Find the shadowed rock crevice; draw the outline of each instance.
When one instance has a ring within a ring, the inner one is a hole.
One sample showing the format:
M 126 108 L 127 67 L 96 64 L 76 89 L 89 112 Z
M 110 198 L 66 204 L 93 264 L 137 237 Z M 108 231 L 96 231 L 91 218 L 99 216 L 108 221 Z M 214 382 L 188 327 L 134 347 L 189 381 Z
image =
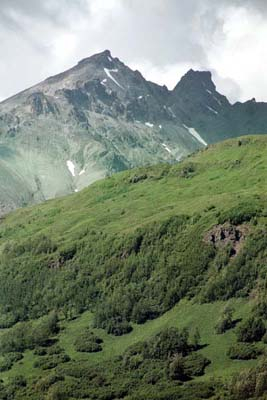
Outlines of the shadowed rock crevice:
M 220 248 L 224 247 L 229 246 L 231 247 L 230 252 L 230 257 L 235 257 L 239 253 L 241 248 L 248 233 L 248 226 L 244 224 L 237 226 L 231 225 L 230 223 L 226 223 L 222 225 L 216 225 L 207 233 L 205 237 L 205 241 L 212 244 L 216 248 Z

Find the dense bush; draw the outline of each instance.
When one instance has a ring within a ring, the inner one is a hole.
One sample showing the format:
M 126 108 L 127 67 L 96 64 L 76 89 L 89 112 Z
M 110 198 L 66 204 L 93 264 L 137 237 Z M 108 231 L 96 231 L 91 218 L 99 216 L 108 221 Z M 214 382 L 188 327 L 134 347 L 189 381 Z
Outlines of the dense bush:
M 12 368 L 12 367 L 16 362 L 21 360 L 23 357 L 24 356 L 20 353 L 16 352 L 12 352 L 6 354 L 0 358 L 0 372 L 6 371 Z
M 112 334 L 120 335 L 131 331 L 131 322 L 143 323 L 157 317 L 171 308 L 183 297 L 193 297 L 198 291 L 198 287 L 204 280 L 210 264 L 215 254 L 215 250 L 201 239 L 198 226 L 199 221 L 192 223 L 188 216 L 178 215 L 161 222 L 145 226 L 133 232 L 116 236 L 88 230 L 70 245 L 55 246 L 44 238 L 40 238 L 40 244 L 37 250 L 36 244 L 26 240 L 8 244 L 0 261 L 0 278 L 3 286 L 0 295 L 0 305 L 3 304 L 3 314 L 7 318 L 11 307 L 15 320 L 25 320 L 39 317 L 54 309 L 61 309 L 66 317 L 70 318 L 88 309 L 95 311 L 95 326 L 105 329 Z
M 5 313 L 0 312 L 0 329 L 6 329 L 11 327 L 17 322 L 18 322 L 15 315 L 11 312 Z
M 171 380 L 175 380 L 184 381 L 188 379 L 188 378 L 185 372 L 185 360 L 183 356 L 179 354 L 178 355 L 177 354 L 171 362 L 170 362 L 168 370 L 168 375 Z
M 54 372 L 51 373 L 51 374 L 44 377 L 39 380 L 36 386 L 36 391 L 42 393 L 46 392 L 49 388 L 57 382 L 62 381 L 64 381 L 64 377 Z
M 53 355 L 43 356 L 33 363 L 35 368 L 39 368 L 45 370 L 52 369 L 59 365 L 60 364 L 65 363 L 70 361 L 70 357 L 68 355 L 64 354 L 55 354 Z
M 196 376 L 201 376 L 205 373 L 205 368 L 210 364 L 209 360 L 203 356 L 199 354 L 194 353 L 184 357 L 180 354 L 175 355 L 169 364 L 168 369 L 168 375 L 171 380 L 178 380 L 183 381 L 188 380 Z
M 40 347 L 38 346 L 34 348 L 34 354 L 40 356 L 49 355 L 60 354 L 64 352 L 63 348 L 58 345 L 57 343 L 49 347 Z
M 247 237 L 242 247 L 242 249 L 236 257 L 232 258 L 227 270 L 225 268 L 218 273 L 214 274 L 213 279 L 210 280 L 205 286 L 202 293 L 203 301 L 208 302 L 219 300 L 227 300 L 233 297 L 247 297 L 256 285 L 256 283 L 260 276 L 264 277 L 267 272 L 266 266 L 267 250 L 267 230 L 259 226 Z
M 233 345 L 228 349 L 227 354 L 231 359 L 244 360 L 256 359 L 261 353 L 261 352 L 256 346 L 252 344 L 242 343 L 238 343 Z
M 201 376 L 204 375 L 205 369 L 210 363 L 210 360 L 203 356 L 203 355 L 195 353 L 192 353 L 185 358 L 184 370 L 185 374 L 189 377 Z
M 46 352 L 54 348 L 53 354 L 40 356 L 34 366 L 47 371 L 46 373 L 30 382 L 27 387 L 22 387 L 15 390 L 9 387 L 13 394 L 12 400 L 22 399 L 81 399 L 85 398 L 104 399 L 126 398 L 167 399 L 193 400 L 201 396 L 201 398 L 210 398 L 214 393 L 214 387 L 209 384 L 196 383 L 184 388 L 177 381 L 184 381 L 203 374 L 205 369 L 209 362 L 201 355 L 195 352 L 196 347 L 190 343 L 188 330 L 181 330 L 174 328 L 168 328 L 144 342 L 140 342 L 126 350 L 123 356 L 109 361 L 102 362 L 93 366 L 90 360 L 69 361 L 68 357 L 62 353 L 58 354 L 57 345 L 46 348 Z M 177 359 L 177 351 L 181 358 L 181 370 L 180 373 Z M 9 390 L 8 384 L 5 390 Z M 48 371 L 54 369 L 53 373 Z
M 246 400 L 249 398 L 262 398 L 263 395 L 266 394 L 267 388 L 267 363 L 265 357 L 262 362 L 258 363 L 260 364 L 254 368 L 247 370 L 243 371 L 235 376 L 232 380 L 230 387 L 230 391 L 233 396 L 233 400 Z
M 32 349 L 38 346 L 45 346 L 49 344 L 51 337 L 58 333 L 58 318 L 56 313 L 52 312 L 48 316 L 44 317 L 39 320 L 35 322 L 27 322 L 19 323 L 12 328 L 8 331 L 3 333 L 1 337 L 0 348 L 0 353 L 21 352 L 27 349 Z
M 254 202 L 253 204 L 252 202 L 248 203 L 247 202 L 245 203 L 241 203 L 237 206 L 220 214 L 218 221 L 219 224 L 223 224 L 227 221 L 234 225 L 239 225 L 245 222 L 249 221 L 254 217 L 260 214 L 260 207 Z
M 234 322 L 233 321 L 233 309 L 229 307 L 226 307 L 223 312 L 222 315 L 217 323 L 215 327 L 215 330 L 217 334 L 222 334 L 233 327 Z
M 97 336 L 88 328 L 79 334 L 74 343 L 75 350 L 81 352 L 87 352 L 89 353 L 94 352 L 98 352 L 102 350 L 102 346 L 100 345 L 104 342 L 103 341 L 100 337 Z
M 262 319 L 252 316 L 247 319 L 241 323 L 240 324 L 237 329 L 237 340 L 241 342 L 255 342 L 260 341 L 263 337 L 266 331 L 265 325 Z
M 189 342 L 189 333 L 187 329 L 180 330 L 176 328 L 167 328 L 147 341 L 138 343 L 128 348 L 123 357 L 123 366 L 130 370 L 136 370 L 148 360 L 157 360 L 168 361 L 167 375 L 174 380 L 185 380 L 193 376 L 202 375 L 209 362 L 205 357 L 191 352 L 198 349 L 200 337 L 198 333 L 193 345 Z
M 139 361 L 143 359 L 153 359 L 166 360 L 175 355 L 176 354 L 180 354 L 183 356 L 189 353 L 191 349 L 189 342 L 189 333 L 186 329 L 180 330 L 176 328 L 167 328 L 148 340 L 143 342 L 140 342 L 128 348 L 123 357 L 124 366 L 128 366 L 133 363 L 135 364 L 137 359 L 139 363 Z M 137 355 L 142 357 L 136 357 Z

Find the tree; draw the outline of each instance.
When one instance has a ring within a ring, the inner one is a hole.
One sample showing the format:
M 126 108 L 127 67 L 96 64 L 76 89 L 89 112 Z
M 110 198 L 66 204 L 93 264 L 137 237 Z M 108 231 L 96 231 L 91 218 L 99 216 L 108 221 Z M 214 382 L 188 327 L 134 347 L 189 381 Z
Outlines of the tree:
M 253 342 L 260 341 L 263 337 L 266 331 L 266 329 L 263 321 L 261 318 L 251 317 L 239 325 L 237 332 L 237 337 L 238 341 L 243 342 Z
M 183 381 L 186 379 L 185 372 L 185 362 L 183 357 L 182 354 L 177 354 L 170 363 L 169 366 L 168 374 L 170 379 L 175 380 L 179 380 Z
M 201 339 L 200 333 L 198 327 L 195 330 L 195 331 L 193 335 L 193 339 L 192 343 L 194 348 L 197 349 L 199 348 Z
M 234 312 L 233 308 L 227 305 L 224 309 L 222 314 L 215 327 L 215 332 L 218 334 L 222 334 L 233 327 L 233 312 Z

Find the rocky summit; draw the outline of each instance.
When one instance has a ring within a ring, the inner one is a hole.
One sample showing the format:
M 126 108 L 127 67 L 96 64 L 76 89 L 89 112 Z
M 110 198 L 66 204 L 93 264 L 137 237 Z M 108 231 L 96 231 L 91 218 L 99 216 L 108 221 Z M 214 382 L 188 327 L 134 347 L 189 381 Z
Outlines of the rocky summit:
M 267 133 L 267 103 L 257 103 L 254 99 L 245 103 L 230 104 L 226 97 L 217 92 L 210 73 L 190 70 L 177 85 L 173 91 L 146 80 L 139 71 L 133 71 L 117 58 L 112 57 L 111 52 L 107 50 L 81 61 L 72 69 L 50 78 L 0 103 L 0 213 L 5 213 L 15 208 L 78 191 L 95 181 L 120 170 L 161 162 L 174 162 L 183 158 L 190 153 L 211 143 L 242 134 Z

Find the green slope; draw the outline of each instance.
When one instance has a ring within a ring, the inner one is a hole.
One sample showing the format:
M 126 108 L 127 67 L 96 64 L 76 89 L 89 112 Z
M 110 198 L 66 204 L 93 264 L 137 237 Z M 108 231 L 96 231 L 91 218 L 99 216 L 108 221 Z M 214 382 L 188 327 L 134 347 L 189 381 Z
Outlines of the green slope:
M 182 163 L 175 165 L 161 165 L 124 172 L 94 184 L 80 193 L 16 211 L 5 218 L 0 225 L 0 311 L 2 330 L 0 348 L 5 359 L 9 353 L 4 347 L 20 326 L 27 334 L 18 351 L 25 356 L 0 374 L 7 386 L 2 392 L 11 391 L 14 398 L 36 399 L 67 398 L 154 398 L 212 398 L 216 392 L 223 399 L 225 387 L 211 377 L 230 379 L 233 373 L 256 365 L 264 356 L 249 360 L 231 360 L 227 353 L 229 347 L 237 342 L 239 328 L 252 314 L 265 325 L 265 298 L 267 210 L 266 206 L 267 170 L 266 160 L 267 139 L 261 136 L 228 141 L 208 148 L 191 156 Z M 197 327 L 199 331 L 201 348 L 195 353 L 211 360 L 202 376 L 191 375 L 191 383 L 170 382 L 165 371 L 172 359 L 145 358 L 134 371 L 124 364 L 129 347 L 139 342 L 153 343 L 153 337 L 171 327 L 188 328 L 190 342 Z M 71 358 L 69 362 L 58 361 L 48 370 L 41 366 L 42 355 L 36 353 L 39 326 L 45 331 L 40 318 L 54 310 L 58 311 L 60 332 L 48 332 Z M 80 353 L 74 343 L 87 326 L 103 340 L 102 351 L 95 353 Z M 215 333 L 215 326 L 226 305 L 233 307 L 235 324 L 220 335 Z M 81 374 L 80 369 L 94 373 L 106 381 L 106 385 L 89 381 Z M 234 232 L 235 237 L 228 240 L 224 237 L 212 242 L 210 238 L 218 229 L 224 229 L 224 234 Z M 151 386 L 142 376 L 152 372 L 163 375 Z M 51 375 L 55 377 L 45 384 L 42 394 L 35 388 Z M 265 346 L 262 334 L 255 345 L 263 351 Z M 27 335 L 35 337 L 33 346 L 27 345 Z M 13 381 L 19 375 L 26 376 L 27 384 L 20 377 L 20 383 Z M 133 331 L 116 337 L 115 332 L 122 334 L 124 329 Z M 120 374 L 120 378 L 113 376 L 112 370 Z M 226 398 L 231 398 L 231 389 L 227 391 Z M 12 345 L 17 346 L 18 338 Z
M 132 230 L 149 222 L 163 220 L 173 215 L 186 213 L 191 215 L 195 213 L 204 211 L 209 205 L 213 205 L 220 209 L 236 205 L 240 202 L 240 195 L 244 198 L 251 198 L 263 195 L 266 185 L 266 175 L 265 154 L 267 142 L 265 137 L 242 138 L 242 146 L 238 145 L 239 139 L 230 140 L 208 148 L 193 155 L 182 163 L 173 166 L 167 165 L 161 165 L 133 170 L 117 174 L 107 179 L 96 183 L 79 193 L 68 197 L 49 201 L 38 206 L 21 209 L 7 217 L 4 224 L 5 235 L 4 239 L 21 237 L 22 233 L 26 237 L 38 232 L 45 230 L 61 241 L 68 238 L 75 239 L 74 235 L 86 227 L 95 228 L 115 233 Z M 136 184 L 130 182 L 136 179 L 140 181 Z

